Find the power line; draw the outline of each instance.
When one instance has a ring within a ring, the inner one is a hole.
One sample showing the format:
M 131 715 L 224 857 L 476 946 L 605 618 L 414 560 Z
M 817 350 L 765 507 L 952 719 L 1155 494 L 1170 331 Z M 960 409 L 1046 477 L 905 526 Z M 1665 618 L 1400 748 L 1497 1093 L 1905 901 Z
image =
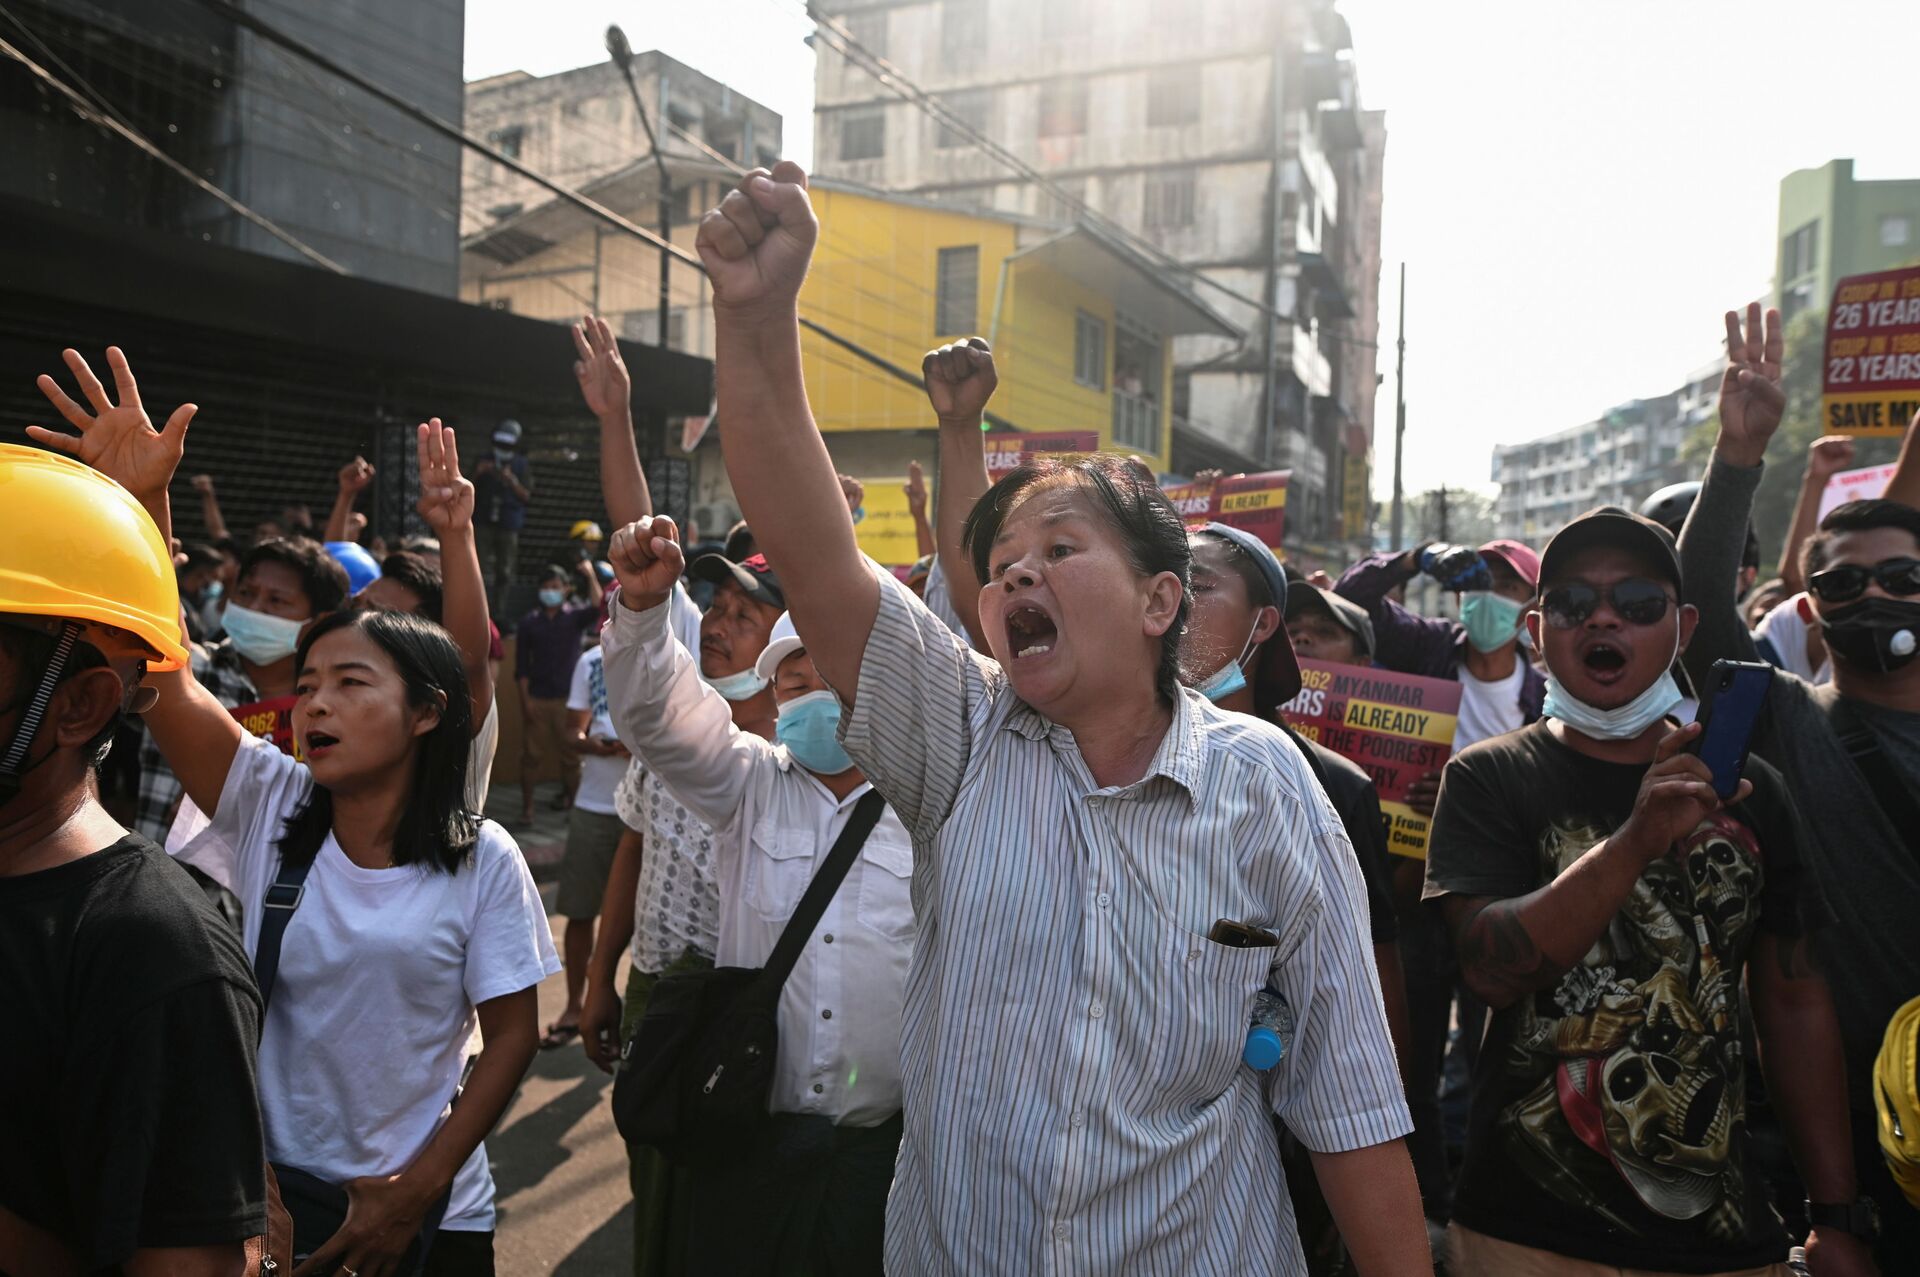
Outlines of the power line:
M 448 138 L 495 161 L 569 203 L 705 273 L 700 259 L 603 205 L 548 177 L 417 105 L 380 86 L 228 0 L 197 0 L 201 5 L 292 52 Z M 925 389 L 920 376 L 803 316 L 800 324 L 906 383 Z M 661 333 L 662 347 L 667 334 Z M 1011 425 L 1003 420 L 995 424 Z
M 0 52 L 20 63 L 44 83 L 62 95 L 80 117 L 112 131 L 198 188 L 317 264 L 337 274 L 348 274 L 345 267 L 329 258 L 165 153 L 135 128 L 124 121 L 101 98 L 97 106 L 79 91 L 57 77 L 4 38 L 0 38 Z

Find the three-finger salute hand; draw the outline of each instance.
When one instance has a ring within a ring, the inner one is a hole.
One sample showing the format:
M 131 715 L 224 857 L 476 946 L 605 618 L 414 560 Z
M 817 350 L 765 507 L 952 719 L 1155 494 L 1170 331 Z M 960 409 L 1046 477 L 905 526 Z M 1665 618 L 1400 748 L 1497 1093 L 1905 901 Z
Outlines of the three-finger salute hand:
M 608 558 L 621 588 L 620 597 L 623 606 L 636 611 L 648 610 L 666 601 L 686 566 L 677 529 L 671 517 L 649 516 L 617 529 L 608 548 Z
M 1758 301 L 1748 305 L 1744 334 L 1738 312 L 1728 311 L 1725 316 L 1729 364 L 1724 374 L 1719 399 L 1720 433 L 1715 449 L 1732 464 L 1747 466 L 1760 464 L 1769 440 L 1780 425 L 1786 403 L 1782 383 L 1783 339 L 1780 312 L 1770 308 L 1763 313 Z
M 115 404 L 78 350 L 66 349 L 62 354 L 92 412 L 71 399 L 51 376 L 42 374 L 35 383 L 53 406 L 80 434 L 76 437 L 34 425 L 27 426 L 27 434 L 37 442 L 80 459 L 143 500 L 164 492 L 181 460 L 187 428 L 198 406 L 184 403 L 172 413 L 163 429 L 155 430 L 141 402 L 138 387 L 122 350 L 109 346 L 106 355 L 120 401 Z
M 770 171 L 756 168 L 702 220 L 694 245 L 706 268 L 714 290 L 714 304 L 717 316 L 749 320 L 779 318 L 793 307 L 805 277 L 818 234 L 818 224 L 808 197 L 806 172 L 793 161 L 781 161 Z
M 631 412 L 631 378 L 610 327 L 602 317 L 589 314 L 571 328 L 574 343 L 579 357 L 574 367 L 583 397 L 589 409 L 598 418 L 617 417 Z
M 440 537 L 471 526 L 475 501 L 474 484 L 461 475 L 454 431 L 437 418 L 417 426 L 417 459 L 421 494 L 416 508 Z
M 977 427 L 997 386 L 997 371 L 988 343 L 979 337 L 970 337 L 964 341 L 950 344 L 929 352 L 923 357 L 922 374 L 931 406 L 942 425 Z

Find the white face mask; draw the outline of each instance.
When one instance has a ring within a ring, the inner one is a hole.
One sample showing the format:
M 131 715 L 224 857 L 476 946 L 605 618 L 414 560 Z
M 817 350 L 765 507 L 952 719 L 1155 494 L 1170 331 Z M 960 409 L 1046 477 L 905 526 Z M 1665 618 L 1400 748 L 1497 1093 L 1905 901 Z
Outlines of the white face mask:
M 222 618 L 228 636 L 239 655 L 256 666 L 268 666 L 295 653 L 304 621 L 295 621 L 255 611 L 234 603 L 229 603 Z
M 1611 710 L 1598 709 L 1574 697 L 1549 670 L 1546 677 L 1547 688 L 1542 711 L 1543 716 L 1557 719 L 1571 728 L 1596 739 L 1627 740 L 1636 738 L 1682 703 L 1684 698 L 1672 673 L 1672 665 L 1679 657 L 1679 635 L 1676 627 L 1675 645 L 1667 668 L 1655 682 L 1626 704 Z
M 734 674 L 716 677 L 701 676 L 704 681 L 724 698 L 731 702 L 745 701 L 759 694 L 767 685 L 766 680 L 760 678 L 754 669 L 750 668 Z

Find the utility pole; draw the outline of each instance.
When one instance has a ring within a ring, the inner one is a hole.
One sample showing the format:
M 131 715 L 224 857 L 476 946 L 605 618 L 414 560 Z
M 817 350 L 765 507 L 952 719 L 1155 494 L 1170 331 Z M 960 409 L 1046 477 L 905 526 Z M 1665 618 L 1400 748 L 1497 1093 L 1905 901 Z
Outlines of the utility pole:
M 1406 418 L 1404 379 L 1406 340 L 1406 266 L 1403 261 L 1400 268 L 1399 285 L 1399 319 L 1396 372 L 1396 420 L 1394 445 L 1393 490 L 1391 513 L 1391 548 L 1398 552 L 1404 545 L 1403 447 Z
M 1442 542 L 1450 542 L 1447 490 L 1444 484 L 1438 488 L 1437 497 L 1437 507 L 1438 539 Z
M 628 86 L 657 167 L 659 236 L 670 243 L 672 199 L 671 183 L 661 148 L 631 69 L 633 54 L 629 43 L 621 28 L 616 24 L 607 28 L 606 45 Z M 657 346 L 662 349 L 668 348 L 670 305 L 669 273 L 670 256 L 663 252 L 659 264 L 659 285 Z

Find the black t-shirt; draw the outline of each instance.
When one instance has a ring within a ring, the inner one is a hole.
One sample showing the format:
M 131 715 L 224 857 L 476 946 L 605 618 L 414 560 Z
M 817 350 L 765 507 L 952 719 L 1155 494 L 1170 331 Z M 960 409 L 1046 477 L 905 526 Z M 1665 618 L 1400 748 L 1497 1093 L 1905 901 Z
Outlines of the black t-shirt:
M 1793 936 L 1827 921 L 1826 906 L 1802 864 L 1793 809 L 1778 773 L 1755 757 L 1745 770 L 1755 789 L 1746 802 L 1709 818 L 1648 867 L 1604 936 L 1556 985 L 1494 1013 L 1475 1071 L 1467 1153 L 1456 1190 L 1454 1216 L 1463 1226 L 1509 1241 L 1605 1265 L 1711 1274 L 1781 1261 L 1787 1244 L 1765 1180 L 1751 1160 L 1745 1114 L 1743 968 L 1759 931 Z M 1648 766 L 1597 761 L 1554 739 L 1545 720 L 1466 749 L 1446 767 L 1430 841 L 1426 895 L 1520 897 L 1545 885 L 1626 821 Z
M 207 1245 L 241 1240 L 265 1232 L 264 1154 L 255 1069 L 262 1012 L 246 955 L 189 877 L 151 842 L 132 835 L 95 854 L 39 873 L 0 879 L 0 1164 L 0 1204 L 73 1246 L 88 1272 L 113 1272 L 139 1248 Z
M 1379 806 L 1377 790 L 1371 778 L 1356 763 L 1284 727 L 1303 751 L 1310 768 L 1320 781 L 1353 846 L 1366 887 L 1371 940 L 1377 946 L 1397 941 L 1397 927 L 1388 886 L 1390 875 L 1385 821 Z

